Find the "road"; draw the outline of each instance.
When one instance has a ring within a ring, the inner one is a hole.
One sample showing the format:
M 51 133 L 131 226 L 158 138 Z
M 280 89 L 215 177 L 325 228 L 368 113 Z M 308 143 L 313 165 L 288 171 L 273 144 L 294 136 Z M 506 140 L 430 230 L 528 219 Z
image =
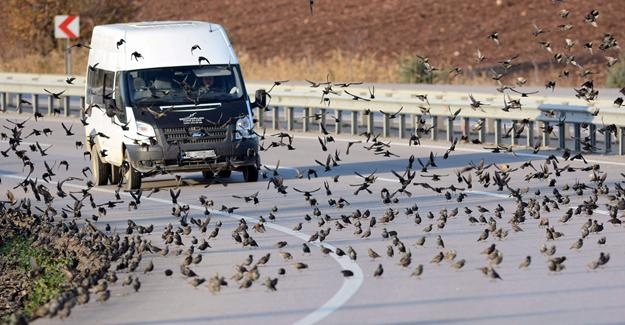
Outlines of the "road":
M 215 211 L 222 206 L 240 207 L 231 214 L 213 211 L 209 231 L 204 234 L 195 229 L 189 236 L 182 236 L 187 249 L 192 238 L 205 239 L 218 221 L 223 223 L 219 237 L 208 240 L 212 247 L 202 252 L 203 262 L 190 266 L 198 275 L 207 279 L 216 274 L 224 275 L 230 284 L 217 294 L 211 294 L 205 286 L 192 287 L 179 271 L 183 256 L 144 254 L 139 271 L 151 260 L 156 268 L 148 274 L 136 272 L 142 284 L 137 293 L 119 283 L 128 275 L 120 271 L 118 283 L 111 285 L 112 298 L 104 303 L 95 302 L 95 294 L 88 304 L 75 307 L 68 319 L 40 319 L 36 324 L 154 324 L 193 323 L 239 324 L 244 323 L 313 324 L 447 323 L 497 324 L 502 323 L 540 323 L 593 324 L 625 322 L 625 278 L 625 239 L 623 227 L 607 223 L 606 195 L 599 196 L 598 207 L 591 216 L 575 215 L 565 225 L 557 221 L 569 207 L 575 207 L 592 194 L 587 190 L 580 196 L 562 186 L 589 181 L 588 171 L 563 172 L 556 180 L 556 186 L 570 201 L 540 213 L 564 237 L 548 241 L 538 220 L 528 216 L 520 232 L 513 232 L 508 221 L 516 208 L 515 200 L 492 184 L 487 187 L 477 183 L 477 176 L 473 173 L 474 185 L 461 203 L 457 201 L 458 194 L 453 192 L 451 200 L 421 186 L 409 185 L 410 196 L 397 193 L 398 203 L 383 204 L 379 191 L 386 187 L 392 192 L 400 186 L 390 170 L 403 171 L 411 154 L 425 161 L 432 151 L 438 167 L 430 167 L 428 172 L 444 175 L 438 183 L 418 173 L 413 182 L 426 182 L 435 187 L 453 184 L 459 187 L 454 171 L 473 162 L 508 164 L 511 169 L 531 160 L 537 169 L 552 152 L 496 154 L 477 146 L 461 144 L 446 160 L 442 158 L 447 144 L 424 142 L 420 147 L 408 146 L 407 141 L 394 140 L 389 150 L 398 156 L 384 157 L 362 148 L 365 143 L 352 145 L 349 156 L 345 154 L 348 138 L 343 137 L 328 145 L 328 152 L 321 152 L 316 134 L 301 134 L 294 137 L 295 151 L 275 147 L 262 154 L 263 163 L 270 166 L 280 165 L 279 173 L 285 177 L 288 195 L 280 194 L 264 180 L 254 183 L 244 183 L 239 173 L 234 173 L 225 186 L 207 183 L 199 173 L 183 174 L 179 204 L 190 204 L 190 216 L 204 219 L 204 209 L 199 206 L 198 196 L 204 195 L 215 202 Z M 108 223 L 114 232 L 124 234 L 128 218 L 143 226 L 154 225 L 155 231 L 146 237 L 159 247 L 164 247 L 160 234 L 165 226 L 180 223 L 170 212 L 172 205 L 168 190 L 177 186 L 172 176 L 161 176 L 144 181 L 143 189 L 163 188 L 149 198 L 144 196 L 138 210 L 128 212 L 129 195 L 122 193 L 123 204 L 111 209 L 95 223 L 103 230 Z M 51 136 L 31 137 L 25 140 L 53 146 L 45 158 L 34 152 L 29 154 L 41 174 L 43 157 L 50 163 L 66 160 L 70 167 L 69 171 L 60 168 L 53 180 L 59 181 L 70 175 L 82 177 L 80 170 L 91 164 L 73 144 L 84 139 L 78 121 L 46 118 L 26 123 L 25 135 L 33 128 L 54 130 Z M 320 217 L 314 216 L 312 207 L 295 188 L 302 190 L 322 189 L 314 194 L 322 215 L 332 218 L 320 228 L 333 228 L 322 245 L 331 249 L 352 247 L 358 254 L 357 260 L 322 253 L 317 241 L 310 254 L 302 253 L 302 244 L 319 229 Z M 476 241 L 487 224 L 471 224 L 463 208 L 470 207 L 473 217 L 479 217 L 478 204 L 490 211 L 483 213 L 488 220 L 499 203 L 505 210 L 496 225 L 510 231 L 507 238 L 499 241 L 492 236 L 481 242 Z M 251 254 L 255 260 L 271 252 L 270 262 L 260 268 L 261 278 L 248 289 L 241 289 L 233 278 L 234 267 Z M 265 233 L 250 232 L 260 247 L 253 249 L 243 248 L 230 237 L 240 218 L 246 218 L 250 227 L 261 217 L 268 219 L 272 207 L 277 207 L 274 221 L 267 221 Z M 511 172 L 510 188 L 530 187 L 523 199 L 554 197 L 547 181 L 523 180 L 528 168 Z M 25 175 L 20 161 L 12 157 L 2 159 L 0 193 L 10 189 L 20 197 L 31 195 L 12 189 Z M 608 175 L 606 183 L 613 193 L 615 182 L 622 182 L 623 159 L 615 156 L 588 155 L 589 163 L 598 163 Z M 356 210 L 369 210 L 379 223 L 369 229 L 370 218 L 361 220 L 363 230 L 372 230 L 369 238 L 354 235 L 353 224 L 337 231 L 336 221 L 342 215 L 351 215 Z M 494 242 L 504 258 L 495 268 L 502 279 L 493 281 L 477 270 L 489 262 L 480 252 Z M 394 258 L 385 255 L 393 240 L 382 238 L 383 229 L 397 231 L 399 239 L 412 254 L 412 262 L 406 269 L 398 264 L 401 254 L 394 245 Z M 581 225 L 590 218 L 596 219 L 606 227 L 600 234 L 590 233 L 580 250 L 568 249 L 580 236 Z M 567 256 L 562 272 L 549 272 L 546 257 L 538 250 L 544 243 L 558 247 L 555 256 Z M 464 267 L 456 271 L 447 260 L 437 265 L 429 261 L 439 252 L 457 252 L 455 260 L 466 259 Z M 375 170 L 378 178 L 370 188 L 374 194 L 363 191 L 355 196 L 352 185 L 363 181 L 355 172 L 367 175 Z M 340 165 L 327 172 L 313 160 L 323 160 L 336 149 L 340 151 Z M 112 185 L 90 189 L 97 203 L 114 200 Z M 598 258 L 600 252 L 610 253 L 611 262 L 596 270 L 589 270 L 586 264 Z M 443 230 L 438 227 L 440 209 L 451 210 L 459 207 L 458 215 L 448 219 Z M 267 276 L 280 278 L 275 293 L 260 284 Z M 303 172 L 313 167 L 319 174 L 319 178 L 296 178 L 296 168 Z M 387 209 L 397 209 L 396 219 L 384 225 L 380 220 Z M 259 191 L 257 206 L 231 196 L 250 195 Z M 328 198 L 342 198 L 350 203 L 343 208 L 329 207 Z M 405 208 L 417 205 L 422 221 L 416 225 L 414 215 L 405 215 Z M 64 183 L 64 190 L 80 190 L 86 182 L 74 181 Z M 75 136 L 65 136 L 59 121 L 73 124 Z M 533 262 L 526 270 L 517 267 L 528 254 Z M 416 277 L 409 276 L 418 264 L 424 265 L 423 275 Z M 305 262 L 310 268 L 299 271 L 290 266 L 294 262 Z M 366 255 L 369 247 L 382 256 L 374 260 Z M 280 251 L 292 253 L 293 260 L 285 261 L 279 255 Z M 379 263 L 385 269 L 381 277 L 372 276 Z M 353 270 L 354 277 L 344 279 L 340 270 Z M 54 204 L 58 209 L 71 200 L 56 199 Z M 416 246 L 414 242 L 422 236 L 426 237 L 425 246 Z M 560 165 L 585 166 L 581 161 L 565 162 Z M 325 196 L 324 181 L 330 185 L 332 196 Z M 444 241 L 444 248 L 438 247 L 435 239 L 439 234 Z M 87 207 L 82 215 L 88 217 L 97 212 Z M 273 247 L 279 241 L 287 241 L 287 246 L 280 249 Z M 603 246 L 596 243 L 603 235 L 608 240 Z M 173 269 L 173 276 L 165 277 L 164 269 Z M 301 221 L 303 225 L 300 231 L 290 230 Z M 277 275 L 278 268 L 286 268 L 286 275 Z M 9 144 L 0 142 L 0 148 L 4 151 Z M 308 214 L 313 218 L 309 223 L 303 218 Z M 433 224 L 431 233 L 423 230 Z M 11 121 L 25 118 L 12 116 Z M 430 211 L 435 219 L 427 218 Z

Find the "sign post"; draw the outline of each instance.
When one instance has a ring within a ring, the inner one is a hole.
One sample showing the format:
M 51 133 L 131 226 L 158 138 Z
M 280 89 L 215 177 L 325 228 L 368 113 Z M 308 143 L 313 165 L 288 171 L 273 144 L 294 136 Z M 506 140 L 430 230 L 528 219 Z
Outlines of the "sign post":
M 55 38 L 62 39 L 66 39 L 65 54 L 65 73 L 70 76 L 72 71 L 71 60 L 71 56 L 70 39 L 78 38 L 79 34 L 79 16 L 65 15 L 57 15 L 54 19 L 54 25 L 55 27 L 54 32 Z

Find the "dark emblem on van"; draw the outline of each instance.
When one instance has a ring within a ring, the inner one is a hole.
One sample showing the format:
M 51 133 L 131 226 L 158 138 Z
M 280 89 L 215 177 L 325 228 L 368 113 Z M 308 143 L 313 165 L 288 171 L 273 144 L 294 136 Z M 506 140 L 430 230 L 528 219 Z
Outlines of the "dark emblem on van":
M 196 116 L 197 112 L 195 112 L 185 117 L 179 118 L 179 119 L 184 125 L 195 124 L 202 124 L 204 120 L 204 117 L 199 116 L 201 117 Z

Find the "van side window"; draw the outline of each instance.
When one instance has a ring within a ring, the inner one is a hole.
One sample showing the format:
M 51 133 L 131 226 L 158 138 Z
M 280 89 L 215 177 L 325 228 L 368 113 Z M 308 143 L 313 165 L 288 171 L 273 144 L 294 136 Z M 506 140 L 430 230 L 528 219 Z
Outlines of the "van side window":
M 88 87 L 87 90 L 87 99 L 89 103 L 103 105 L 102 96 L 103 70 L 99 69 L 96 69 L 94 70 L 89 70 L 87 78 Z
M 100 69 L 94 69 L 93 71 L 89 70 L 87 78 L 87 82 L 88 86 L 87 91 L 87 98 L 89 103 L 93 103 L 102 106 L 104 103 L 103 99 L 103 95 L 112 96 L 113 92 L 114 78 L 114 72 L 104 70 Z M 102 92 L 104 88 L 105 93 Z
M 104 87 L 104 96 L 112 98 L 114 89 L 114 82 L 115 76 L 114 72 L 110 71 L 102 70 L 103 71 L 103 75 L 104 81 L 103 79 Z
M 116 105 L 119 110 L 117 114 L 117 117 L 121 123 L 127 123 L 126 109 L 122 96 L 122 73 L 117 73 L 116 76 L 115 80 L 114 93 L 114 97 Z

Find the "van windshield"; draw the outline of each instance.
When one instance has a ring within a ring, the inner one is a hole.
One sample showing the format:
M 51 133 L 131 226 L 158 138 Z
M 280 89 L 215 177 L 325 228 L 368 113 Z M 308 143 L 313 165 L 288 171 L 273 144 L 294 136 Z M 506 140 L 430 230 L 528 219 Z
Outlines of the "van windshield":
M 148 106 L 157 105 L 168 106 L 210 103 L 230 101 L 242 98 L 243 90 L 240 75 L 235 65 L 227 66 L 200 66 L 166 67 L 130 71 L 126 72 L 130 106 Z

